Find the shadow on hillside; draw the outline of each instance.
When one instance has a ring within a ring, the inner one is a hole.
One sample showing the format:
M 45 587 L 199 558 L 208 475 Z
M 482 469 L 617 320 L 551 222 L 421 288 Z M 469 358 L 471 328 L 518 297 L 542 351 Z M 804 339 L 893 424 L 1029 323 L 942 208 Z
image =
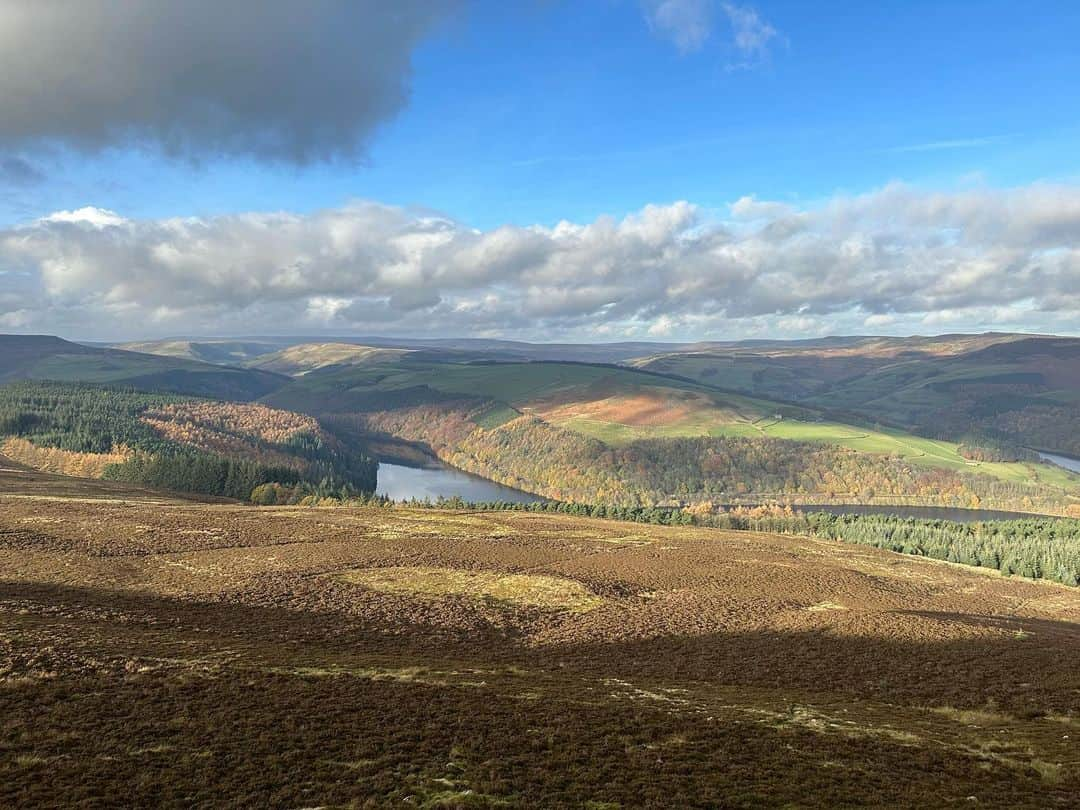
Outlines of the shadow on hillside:
M 182 601 L 133 592 L 0 581 L 0 601 L 18 604 L 22 616 L 5 615 L 6 622 L 32 622 L 41 617 L 58 626 L 69 623 L 119 649 L 159 646 L 170 637 L 193 635 L 203 647 L 241 646 L 245 654 L 268 658 L 284 657 L 355 659 L 370 656 L 444 668 L 512 665 L 540 672 L 677 684 L 681 682 L 818 692 L 897 703 L 978 707 L 993 705 L 1018 713 L 1061 712 L 1080 716 L 1080 625 L 1069 622 L 913 611 L 905 612 L 935 620 L 1001 631 L 998 636 L 922 640 L 844 635 L 827 632 L 755 632 L 690 635 L 574 644 L 530 645 L 492 628 L 482 632 L 408 624 L 375 624 L 357 616 L 230 603 Z M 116 611 L 128 617 L 116 623 Z
M 58 656 L 48 677 L 17 678 L 0 692 L 5 719 L 0 762 L 0 805 L 27 807 L 82 803 L 97 806 L 381 806 L 401 803 L 466 806 L 622 806 L 626 807 L 847 806 L 921 807 L 964 802 L 972 795 L 984 807 L 1066 807 L 1076 788 L 1071 776 L 1048 780 L 1023 758 L 988 758 L 962 744 L 866 734 L 827 733 L 796 725 L 774 727 L 750 717 L 715 719 L 659 701 L 612 699 L 596 679 L 625 678 L 648 689 L 653 678 L 671 687 L 691 681 L 793 690 L 829 698 L 870 697 L 935 704 L 984 705 L 988 696 L 1017 690 L 1022 672 L 1046 707 L 1074 708 L 1078 693 L 1076 625 L 1025 621 L 1026 641 L 912 643 L 898 640 L 838 638 L 819 633 L 746 633 L 531 649 L 499 636 L 460 638 L 423 628 L 372 627 L 347 616 L 297 612 L 281 608 L 182 602 L 138 593 L 1 582 L 0 618 L 12 652 Z M 420 678 L 319 677 L 349 665 L 356 671 L 382 667 L 460 669 L 469 680 L 449 687 Z M 516 669 L 492 676 L 481 668 L 501 665 Z

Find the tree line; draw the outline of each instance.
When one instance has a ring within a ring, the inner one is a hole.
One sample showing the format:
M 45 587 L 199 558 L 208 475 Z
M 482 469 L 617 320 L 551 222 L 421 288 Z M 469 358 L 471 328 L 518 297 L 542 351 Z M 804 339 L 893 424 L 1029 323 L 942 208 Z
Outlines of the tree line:
M 256 487 L 273 482 L 291 486 L 303 484 L 321 495 L 337 494 L 346 498 L 376 489 L 377 462 L 334 441 L 325 441 L 315 430 L 291 432 L 280 441 L 264 441 L 247 426 L 219 428 L 218 438 L 227 440 L 216 446 L 198 442 L 199 433 L 186 434 L 187 423 L 177 425 L 177 431 L 160 431 L 145 414 L 188 414 L 194 408 L 215 408 L 229 416 L 230 404 L 170 395 L 83 384 L 44 382 L 21 382 L 0 386 L 0 436 L 16 436 L 42 448 L 56 448 L 71 453 L 101 456 L 123 449 L 124 460 L 104 466 L 101 477 L 181 491 L 218 495 L 247 500 Z
M 641 439 L 615 448 L 531 416 L 522 416 L 489 431 L 478 424 L 481 405 L 463 401 L 352 416 L 370 431 L 426 444 L 446 463 L 506 485 L 533 492 L 555 500 L 637 506 L 705 501 L 728 502 L 797 498 L 803 501 L 914 503 L 967 508 L 989 507 L 1064 514 L 1074 503 L 1063 489 L 998 479 L 988 475 L 914 464 L 899 456 L 862 453 L 835 445 L 759 437 L 704 437 Z
M 731 530 L 801 535 L 869 546 L 895 552 L 996 570 L 1004 575 L 1047 580 L 1080 587 L 1080 520 L 1037 516 L 1014 520 L 995 520 L 963 523 L 941 519 L 924 519 L 885 515 L 862 515 L 796 511 L 788 507 L 737 508 L 729 511 L 705 512 L 681 508 L 571 503 L 557 501 L 468 503 L 459 498 L 410 502 L 409 506 L 559 514 L 672 526 L 698 526 Z

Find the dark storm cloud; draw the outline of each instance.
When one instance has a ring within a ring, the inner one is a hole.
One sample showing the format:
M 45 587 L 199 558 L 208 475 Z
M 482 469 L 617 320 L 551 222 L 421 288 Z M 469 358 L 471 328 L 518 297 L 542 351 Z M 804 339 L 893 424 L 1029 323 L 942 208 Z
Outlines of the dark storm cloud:
M 155 142 L 170 152 L 192 157 L 220 153 L 299 162 L 356 154 L 375 127 L 402 109 L 408 98 L 411 54 L 417 43 L 456 3 L 452 0 L 111 0 L 0 0 L 0 143 L 23 145 L 47 138 L 90 150 L 132 140 Z

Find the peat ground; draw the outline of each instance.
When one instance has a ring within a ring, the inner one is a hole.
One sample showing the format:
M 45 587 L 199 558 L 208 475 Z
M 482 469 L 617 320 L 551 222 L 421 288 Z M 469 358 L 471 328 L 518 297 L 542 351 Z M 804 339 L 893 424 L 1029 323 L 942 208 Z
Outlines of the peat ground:
M 372 508 L 255 508 L 223 503 L 195 503 L 118 485 L 57 478 L 1 464 L 0 481 L 0 806 L 563 807 L 1071 807 L 1080 791 L 1080 591 L 859 547 L 802 538 L 604 522 L 550 515 Z

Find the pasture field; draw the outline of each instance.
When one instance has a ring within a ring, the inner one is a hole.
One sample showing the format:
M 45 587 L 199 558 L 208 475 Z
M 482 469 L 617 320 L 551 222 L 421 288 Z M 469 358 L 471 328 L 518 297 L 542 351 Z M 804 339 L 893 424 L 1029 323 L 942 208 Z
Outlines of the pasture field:
M 1070 807 L 1080 792 L 1080 590 L 808 538 L 631 524 L 525 513 L 361 508 L 256 508 L 221 502 L 197 503 L 116 484 L 60 478 L 0 462 L 0 806 L 106 805 L 344 807 Z
M 640 439 L 709 436 L 767 437 L 842 446 L 858 452 L 899 456 L 913 465 L 986 474 L 1003 481 L 1071 489 L 1080 487 L 1080 477 L 1052 465 L 1023 462 L 976 462 L 962 457 L 957 443 L 926 438 L 886 428 L 869 428 L 828 421 L 809 421 L 787 418 L 778 420 L 767 416 L 754 419 L 741 416 L 739 412 L 724 411 L 702 397 L 689 409 L 681 411 L 673 404 L 662 410 L 663 416 L 646 421 L 640 419 L 641 409 L 626 411 L 633 414 L 626 422 L 619 422 L 614 408 L 599 409 L 592 403 L 580 404 L 542 413 L 545 419 L 559 426 L 597 439 L 611 446 L 621 446 Z

